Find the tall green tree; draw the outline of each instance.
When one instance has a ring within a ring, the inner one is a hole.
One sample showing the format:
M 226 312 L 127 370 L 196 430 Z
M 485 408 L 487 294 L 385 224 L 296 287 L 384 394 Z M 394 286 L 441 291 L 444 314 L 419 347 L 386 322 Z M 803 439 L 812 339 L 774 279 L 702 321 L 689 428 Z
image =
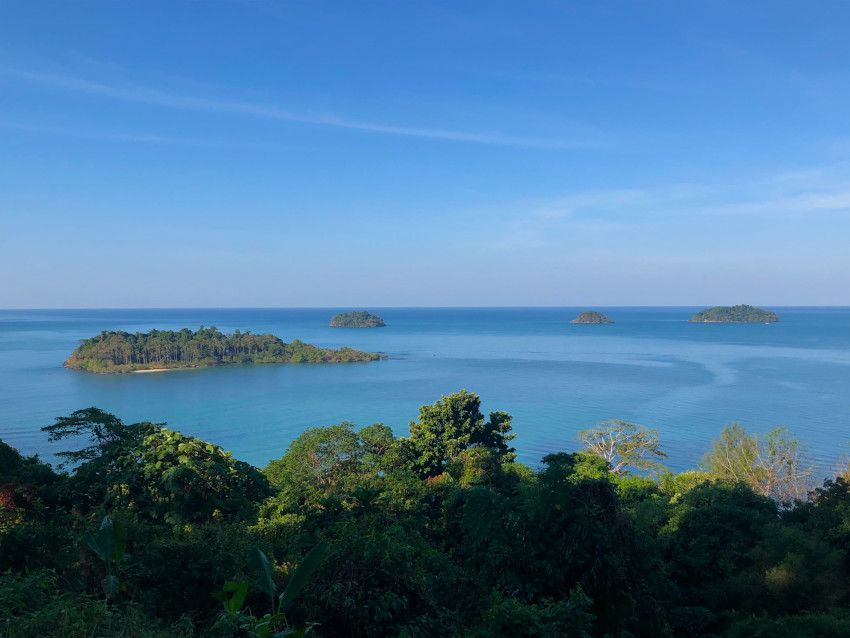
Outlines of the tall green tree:
M 130 493 L 141 512 L 152 518 L 173 522 L 203 521 L 215 518 L 245 518 L 255 513 L 256 507 L 272 493 L 268 480 L 256 467 L 233 458 L 231 453 L 214 444 L 161 427 L 153 427 L 143 440 L 137 465 L 138 477 Z
M 116 416 L 93 406 L 76 411 L 65 417 L 57 417 L 54 424 L 41 428 L 47 433 L 50 441 L 68 441 L 76 444 L 76 449 L 57 452 L 56 456 L 63 460 L 59 468 L 74 468 L 68 483 L 69 497 L 77 506 L 96 507 L 100 505 L 113 505 L 129 500 L 129 486 L 140 481 L 139 463 L 144 438 L 149 429 L 157 429 L 159 425 L 146 422 L 125 424 Z
M 361 475 L 360 465 L 365 453 L 361 440 L 352 423 L 344 422 L 338 425 L 310 428 L 306 430 L 290 444 L 282 458 L 270 462 L 264 471 L 271 483 L 281 490 L 279 501 L 288 505 L 300 505 L 314 502 L 318 499 L 345 490 L 352 478 Z
M 271 461 L 263 471 L 270 481 L 280 492 L 274 500 L 274 507 L 280 512 L 316 504 L 320 500 L 328 497 L 343 498 L 360 484 L 367 483 L 403 464 L 405 460 L 391 429 L 387 426 L 379 423 L 356 430 L 354 423 L 344 422 L 337 425 L 309 428 L 291 443 L 282 458 Z
M 90 444 L 77 450 L 58 452 L 57 456 L 76 466 L 71 477 L 71 498 L 92 507 L 104 504 L 111 506 L 133 503 L 133 508 L 143 516 L 175 522 L 206 519 L 214 515 L 242 516 L 251 511 L 257 503 L 272 493 L 266 478 L 256 468 L 237 460 L 218 446 L 165 428 L 165 424 L 139 423 L 126 425 L 116 416 L 94 407 L 90 407 L 56 419 L 56 423 L 44 428 L 51 441 L 82 439 Z
M 85 441 L 89 444 L 77 450 L 56 452 L 56 456 L 64 460 L 62 466 L 72 466 L 95 460 L 107 460 L 112 461 L 140 443 L 150 423 L 125 424 L 116 416 L 95 407 L 90 407 L 76 411 L 65 417 L 57 417 L 54 424 L 42 428 L 48 435 L 48 441 L 53 442 L 68 439 Z
M 480 396 L 464 390 L 445 396 L 432 405 L 421 406 L 419 420 L 410 422 L 410 437 L 408 441 L 413 457 L 413 464 L 420 474 L 426 476 L 437 476 L 443 472 L 448 461 L 455 458 L 464 450 L 474 447 L 488 448 L 498 455 L 503 462 L 511 462 L 516 458 L 515 449 L 508 444 L 517 434 L 510 434 L 512 417 L 505 412 L 490 412 L 490 418 L 486 421 L 480 409 Z

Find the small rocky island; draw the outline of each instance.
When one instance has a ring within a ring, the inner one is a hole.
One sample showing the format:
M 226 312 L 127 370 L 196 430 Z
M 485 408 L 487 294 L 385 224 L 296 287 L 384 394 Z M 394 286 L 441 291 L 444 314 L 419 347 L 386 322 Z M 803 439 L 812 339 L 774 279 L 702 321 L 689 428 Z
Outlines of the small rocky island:
M 201 327 L 197 332 L 187 329 L 172 331 L 152 330 L 146 333 L 130 333 L 119 331 L 104 331 L 99 335 L 82 341 L 63 365 L 68 368 L 97 373 L 121 373 L 253 363 L 330 363 L 375 361 L 387 356 L 344 347 L 337 349 L 320 348 L 296 339 L 287 344 L 272 334 L 254 334 L 237 330 L 232 334 L 223 334 L 214 327 L 208 328 Z
M 377 315 L 369 313 L 365 311 L 360 311 L 356 312 L 341 313 L 334 316 L 331 321 L 330 327 L 354 327 L 359 328 L 382 327 L 386 326 L 385 322 Z
M 599 312 L 595 311 L 585 311 L 578 315 L 571 323 L 576 324 L 607 324 L 614 323 L 610 318 Z
M 771 323 L 780 321 L 778 315 L 773 312 L 747 305 L 737 305 L 732 307 L 720 306 L 703 310 L 694 315 L 689 321 L 692 322 L 715 323 Z

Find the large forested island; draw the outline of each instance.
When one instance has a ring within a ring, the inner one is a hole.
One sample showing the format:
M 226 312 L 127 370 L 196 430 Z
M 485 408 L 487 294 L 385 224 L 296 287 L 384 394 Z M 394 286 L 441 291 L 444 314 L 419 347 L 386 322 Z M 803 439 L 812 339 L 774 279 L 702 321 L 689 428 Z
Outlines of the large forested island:
M 614 323 L 610 318 L 599 312 L 595 311 L 585 311 L 578 315 L 571 323 L 576 324 L 605 324 Z
M 732 307 L 720 306 L 703 310 L 694 315 L 689 321 L 694 322 L 717 323 L 771 323 L 780 321 L 778 314 L 748 305 L 737 305 Z
M 332 318 L 330 325 L 332 327 L 355 327 L 359 328 L 378 327 L 383 327 L 386 325 L 382 318 L 377 315 L 364 311 L 356 311 L 358 312 L 340 313 Z
M 187 329 L 176 331 L 152 330 L 146 333 L 129 333 L 121 331 L 104 331 L 100 335 L 83 340 L 64 363 L 64 367 L 98 373 L 119 373 L 147 370 L 214 366 L 228 364 L 269 363 L 325 363 L 375 361 L 383 355 L 348 348 L 332 349 L 320 348 L 296 339 L 288 344 L 272 334 L 253 334 L 237 330 L 232 334 L 223 334 L 214 327 L 208 328 L 201 326 L 197 332 Z

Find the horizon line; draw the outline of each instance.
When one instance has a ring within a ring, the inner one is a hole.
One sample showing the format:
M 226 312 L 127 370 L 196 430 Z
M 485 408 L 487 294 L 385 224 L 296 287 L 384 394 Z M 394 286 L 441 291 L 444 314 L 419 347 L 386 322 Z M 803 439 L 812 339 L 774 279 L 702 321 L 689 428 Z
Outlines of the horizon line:
M 80 310 L 237 310 L 336 310 L 353 307 L 349 306 L 333 305 L 335 306 L 227 306 L 223 307 L 211 306 L 144 306 L 112 307 L 31 307 L 0 308 L 0 312 L 13 311 L 57 311 Z M 428 306 L 386 306 L 376 304 L 367 306 L 374 309 L 487 309 L 571 309 L 592 307 L 597 308 L 696 308 L 733 307 L 725 306 L 698 304 L 621 305 L 582 304 L 578 305 L 519 305 L 497 306 L 486 305 L 466 306 L 438 305 Z M 850 304 L 829 305 L 825 304 L 759 304 L 755 307 L 793 308 L 850 308 Z

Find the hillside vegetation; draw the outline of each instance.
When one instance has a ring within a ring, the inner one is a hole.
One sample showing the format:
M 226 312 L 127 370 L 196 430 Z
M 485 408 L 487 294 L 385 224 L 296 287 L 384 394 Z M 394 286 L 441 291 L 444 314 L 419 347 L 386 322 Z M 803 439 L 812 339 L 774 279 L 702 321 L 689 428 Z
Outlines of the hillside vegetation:
M 534 468 L 516 461 L 512 417 L 504 412 L 481 413 L 479 396 L 461 390 L 422 407 L 403 438 L 381 423 L 359 428 L 348 422 L 307 429 L 262 471 L 236 459 L 216 445 L 150 422 L 128 424 L 96 407 L 79 410 L 44 428 L 48 440 L 64 444 L 68 474 L 0 444 L 0 635 L 61 638 L 105 636 L 144 638 L 303 637 L 329 638 L 387 636 L 482 638 L 495 636 L 600 638 L 671 637 L 821 638 L 850 636 L 850 483 L 841 475 L 814 490 L 804 449 L 785 429 L 758 435 L 735 423 L 722 429 L 699 468 L 675 475 L 662 467 L 666 456 L 656 430 L 613 419 L 579 433 L 580 451 L 549 454 Z

